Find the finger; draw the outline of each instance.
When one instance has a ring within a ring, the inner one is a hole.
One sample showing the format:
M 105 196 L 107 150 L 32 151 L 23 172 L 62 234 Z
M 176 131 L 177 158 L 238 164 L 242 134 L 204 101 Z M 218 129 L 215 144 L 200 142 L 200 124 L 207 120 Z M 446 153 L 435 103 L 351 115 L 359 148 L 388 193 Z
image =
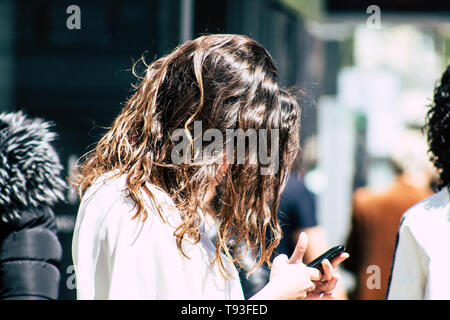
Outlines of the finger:
M 300 293 L 298 297 L 297 296 L 297 300 L 299 300 L 307 298 L 308 294 L 308 293 L 309 292 L 305 291 L 301 293 Z
M 342 253 L 331 261 L 332 266 L 335 267 L 336 267 L 341 263 L 350 257 L 350 255 L 346 252 L 342 252 Z
M 275 274 L 284 268 L 285 267 L 283 266 L 288 264 L 288 257 L 284 254 L 280 254 L 273 259 L 271 269 L 272 270 L 270 273 L 269 280 L 272 280 Z
M 321 294 L 314 291 L 315 292 L 308 292 L 307 296 L 307 300 L 320 300 L 321 298 Z
M 289 263 L 298 263 L 302 262 L 304 254 L 306 250 L 308 243 L 308 238 L 305 232 L 301 232 L 298 239 L 296 246 L 292 255 L 289 260 Z
M 322 282 L 319 289 L 322 293 L 331 293 L 336 288 L 339 278 L 340 278 L 338 274 L 335 274 L 333 278 L 326 282 Z
M 314 281 L 319 281 L 322 277 L 322 275 L 319 270 L 315 268 L 307 267 L 308 272 L 311 280 Z
M 332 293 L 335 289 L 337 285 L 338 279 L 340 278 L 336 277 L 326 283 L 326 285 L 322 288 L 321 289 L 323 293 Z
M 290 261 L 289 260 L 286 254 L 280 254 L 275 257 L 272 263 L 274 265 L 286 264 Z
M 321 299 L 326 300 L 336 300 L 337 298 L 336 294 L 333 292 L 331 293 L 326 293 L 322 294 Z
M 315 284 L 311 281 L 310 282 L 310 283 L 308 287 L 306 289 L 307 292 L 313 292 L 316 288 Z
M 322 261 L 322 268 L 324 272 L 323 273 L 321 281 L 326 282 L 324 281 L 328 281 L 332 279 L 335 273 L 333 268 L 330 262 L 326 259 Z

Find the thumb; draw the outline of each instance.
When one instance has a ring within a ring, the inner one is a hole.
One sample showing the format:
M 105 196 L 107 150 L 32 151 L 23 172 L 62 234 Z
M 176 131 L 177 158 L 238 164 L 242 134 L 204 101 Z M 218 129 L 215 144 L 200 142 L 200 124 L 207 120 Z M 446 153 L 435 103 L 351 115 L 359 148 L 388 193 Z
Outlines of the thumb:
M 289 263 L 301 263 L 308 244 L 308 237 L 306 233 L 305 232 L 301 232 L 298 239 L 296 246 L 292 255 L 289 260 Z

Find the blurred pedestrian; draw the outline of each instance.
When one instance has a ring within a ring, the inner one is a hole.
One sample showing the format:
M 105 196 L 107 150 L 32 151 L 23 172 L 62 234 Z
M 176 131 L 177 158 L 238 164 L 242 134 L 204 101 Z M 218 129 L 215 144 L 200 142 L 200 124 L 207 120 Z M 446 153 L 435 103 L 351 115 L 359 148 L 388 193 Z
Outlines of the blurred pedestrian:
M 449 198 L 450 180 L 450 66 L 448 66 L 442 77 L 439 85 L 435 88 L 433 102 L 428 112 L 425 127 L 428 140 L 430 158 L 438 171 L 440 179 L 439 191 L 413 207 L 404 214 L 397 237 L 397 242 L 387 299 L 450 299 L 450 280 L 448 273 L 450 262 L 450 202 Z
M 400 224 L 401 217 L 406 210 L 431 194 L 430 184 L 429 165 L 425 155 L 426 149 L 426 142 L 412 132 L 406 132 L 393 139 L 391 164 L 394 174 L 393 183 L 383 190 L 376 190 L 366 187 L 358 188 L 353 195 L 353 208 L 351 228 L 347 243 L 347 249 L 352 256 L 351 261 L 347 261 L 345 267 L 357 276 L 357 284 L 355 290 L 350 295 L 351 299 L 372 300 L 385 300 L 394 249 L 396 233 Z
M 62 177 L 62 168 L 57 154 L 51 144 L 56 135 L 50 131 L 50 123 L 39 119 L 28 118 L 21 112 L 0 114 L 0 299 L 24 299 L 28 300 L 57 299 L 58 295 L 60 276 L 59 264 L 61 259 L 62 251 L 57 235 L 56 222 L 52 207 L 55 203 L 64 198 L 63 193 L 66 184 Z
M 114 123 L 82 165 L 78 184 L 82 199 L 77 219 L 73 242 L 73 256 L 77 281 L 77 293 L 79 299 L 243 299 L 242 289 L 234 263 L 241 257 L 231 254 L 232 239 L 238 245 L 242 239 L 257 257 L 255 267 L 268 263 L 280 237 L 277 209 L 286 174 L 298 149 L 299 109 L 297 102 L 278 85 L 277 69 L 271 56 L 259 43 L 243 35 L 205 35 L 183 44 L 167 55 L 150 64 L 135 91 Z M 290 260 L 283 254 L 274 259 L 269 283 L 252 298 L 273 299 L 315 298 L 334 294 L 337 277 L 330 262 L 323 262 L 324 274 L 301 263 L 308 237 L 303 233 Z M 242 132 L 251 129 L 270 134 L 271 155 L 279 158 L 271 163 L 249 160 L 256 152 L 238 153 L 234 138 L 217 143 L 225 132 Z M 218 228 L 216 245 L 207 235 L 212 223 Z M 338 264 L 348 256 L 344 253 L 333 265 Z M 245 157 L 234 161 L 234 155 Z M 200 127 L 199 136 L 194 132 Z M 214 136 L 215 146 L 210 142 Z M 273 239 L 266 245 L 267 238 Z
M 311 261 L 327 249 L 327 242 L 324 230 L 317 222 L 316 207 L 316 196 L 307 188 L 302 179 L 297 173 L 291 173 L 284 191 L 280 198 L 279 215 L 280 224 L 283 232 L 283 236 L 278 247 L 278 252 L 284 254 L 290 254 L 294 249 L 300 232 L 306 232 L 311 242 L 305 254 L 305 261 Z

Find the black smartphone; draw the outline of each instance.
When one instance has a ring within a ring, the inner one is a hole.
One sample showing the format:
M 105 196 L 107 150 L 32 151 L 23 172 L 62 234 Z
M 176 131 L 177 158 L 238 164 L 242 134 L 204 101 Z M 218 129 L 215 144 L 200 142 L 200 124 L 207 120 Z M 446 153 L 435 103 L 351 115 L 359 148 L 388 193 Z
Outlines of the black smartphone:
M 328 259 L 330 262 L 341 253 L 346 249 L 343 245 L 339 245 L 330 249 L 320 256 L 309 263 L 306 265 L 309 267 L 320 269 L 318 270 L 323 273 L 322 265 L 322 261 L 326 259 Z

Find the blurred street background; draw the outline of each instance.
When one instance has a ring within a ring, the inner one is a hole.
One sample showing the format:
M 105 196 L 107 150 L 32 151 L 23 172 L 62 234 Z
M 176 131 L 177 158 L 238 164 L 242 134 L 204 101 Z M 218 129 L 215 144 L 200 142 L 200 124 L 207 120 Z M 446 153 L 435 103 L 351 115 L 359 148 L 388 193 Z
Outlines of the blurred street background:
M 326 229 L 329 245 L 345 243 L 351 226 L 352 196 L 356 189 L 365 186 L 379 191 L 390 184 L 394 175 L 391 162 L 394 153 L 406 149 L 399 157 L 413 157 L 407 153 L 412 147 L 418 151 L 424 139 L 421 131 L 427 106 L 431 101 L 435 83 L 450 60 L 450 2 L 409 0 L 364 1 L 312 0 L 101 0 L 97 1 L 77 0 L 0 0 L 0 112 L 18 110 L 53 121 L 59 137 L 56 146 L 69 176 L 73 166 L 81 156 L 92 148 L 118 113 L 127 97 L 135 80 L 130 71 L 132 64 L 144 54 L 149 62 L 168 53 L 182 42 L 208 33 L 236 33 L 250 36 L 267 48 L 278 64 L 282 85 L 289 87 L 295 86 L 307 92 L 306 100 L 301 102 L 302 114 L 301 140 L 306 171 L 304 180 L 308 188 L 317 195 L 317 214 L 320 224 Z M 56 206 L 59 235 L 64 251 L 60 292 L 60 299 L 74 299 L 76 295 L 71 255 L 71 241 L 79 200 L 75 192 L 68 192 L 66 203 Z M 66 10 L 71 5 L 78 6 L 81 14 L 80 29 L 69 29 L 67 25 L 71 13 Z M 353 279 L 349 276 L 345 284 L 351 288 Z

